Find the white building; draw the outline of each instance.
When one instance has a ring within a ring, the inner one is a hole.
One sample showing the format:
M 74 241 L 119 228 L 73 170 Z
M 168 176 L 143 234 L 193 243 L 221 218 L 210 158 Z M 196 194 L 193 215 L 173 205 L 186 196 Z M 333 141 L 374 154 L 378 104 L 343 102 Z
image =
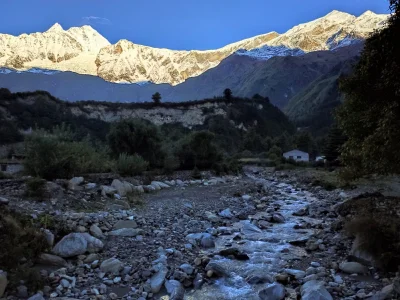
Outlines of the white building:
M 287 159 L 292 159 L 296 161 L 303 161 L 308 162 L 309 160 L 309 154 L 305 152 L 296 149 L 285 153 L 282 155 Z

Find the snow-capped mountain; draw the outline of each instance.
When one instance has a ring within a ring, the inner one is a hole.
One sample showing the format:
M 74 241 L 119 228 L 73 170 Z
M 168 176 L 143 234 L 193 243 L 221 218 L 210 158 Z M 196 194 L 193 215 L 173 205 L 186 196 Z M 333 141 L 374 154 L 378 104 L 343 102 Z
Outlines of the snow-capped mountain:
M 70 71 L 80 74 L 86 74 L 98 76 L 108 81 L 123 83 L 130 82 L 135 83 L 139 82 L 168 83 L 174 85 L 184 82 L 188 78 L 197 76 L 212 68 L 216 67 L 222 60 L 235 53 L 265 60 L 275 56 L 297 56 L 309 52 L 321 50 L 332 50 L 358 42 L 365 38 L 375 30 L 384 26 L 389 15 L 379 15 L 369 11 L 358 17 L 338 11 L 334 11 L 329 14 L 314 21 L 296 26 L 283 34 L 273 32 L 240 41 L 215 50 L 199 51 L 182 51 L 154 48 L 136 44 L 126 40 L 121 40 L 112 45 L 91 26 L 75 27 L 65 30 L 58 24 L 53 25 L 50 29 L 42 33 L 23 34 L 19 36 L 0 34 L 0 67 L 4 67 L 19 70 L 33 70 L 38 73 L 42 69 L 51 70 Z

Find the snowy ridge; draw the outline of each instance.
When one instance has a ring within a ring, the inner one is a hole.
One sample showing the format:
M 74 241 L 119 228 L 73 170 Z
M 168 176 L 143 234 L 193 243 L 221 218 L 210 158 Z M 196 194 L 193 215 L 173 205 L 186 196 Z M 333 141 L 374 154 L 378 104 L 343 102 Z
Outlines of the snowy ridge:
M 237 55 L 248 56 L 258 59 L 265 60 L 267 60 L 273 57 L 280 56 L 299 56 L 305 54 L 305 52 L 300 49 L 291 49 L 284 46 L 277 46 L 275 47 L 266 45 L 262 47 L 247 51 L 245 50 L 240 50 L 236 52 Z
M 50 75 L 57 71 L 69 71 L 77 73 L 98 76 L 107 81 L 119 83 L 137 83 L 141 85 L 149 82 L 176 85 L 183 82 L 188 78 L 197 76 L 214 67 L 231 54 L 245 55 L 258 59 L 269 59 L 275 56 L 297 56 L 308 52 L 324 50 L 334 50 L 354 43 L 358 43 L 369 36 L 373 31 L 384 27 L 389 15 L 381 15 L 368 11 L 358 17 L 339 11 L 333 11 L 327 15 L 313 21 L 296 26 L 282 34 L 271 32 L 233 43 L 219 49 L 202 51 L 193 50 L 189 51 L 178 51 L 167 49 L 154 48 L 136 44 L 126 40 L 120 40 L 116 44 L 112 44 L 94 29 L 89 26 L 75 27 L 65 30 L 57 23 L 43 33 L 22 34 L 18 36 L 0 34 L 0 67 L 35 73 L 42 73 Z M 0 72 L 11 72 L 4 69 Z

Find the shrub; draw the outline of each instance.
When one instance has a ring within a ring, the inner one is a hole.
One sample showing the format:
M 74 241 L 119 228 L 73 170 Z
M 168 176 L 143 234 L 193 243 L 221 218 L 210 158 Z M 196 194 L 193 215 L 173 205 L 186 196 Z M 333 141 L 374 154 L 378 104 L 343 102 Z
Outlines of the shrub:
M 45 196 L 46 190 L 46 180 L 39 178 L 35 177 L 37 178 L 31 178 L 26 181 L 26 188 L 25 195 L 29 197 L 38 198 L 38 200 L 42 200 Z
M 12 177 L 0 171 L 0 180 L 4 179 L 8 179 L 12 178 Z
M 25 280 L 27 285 L 37 287 L 38 280 L 32 277 L 33 272 L 28 272 L 29 267 L 22 265 L 26 263 L 30 264 L 37 258 L 40 253 L 45 252 L 48 245 L 44 236 L 38 229 L 32 226 L 32 221 L 16 213 L 4 209 L 0 211 L 0 238 L 1 242 L 0 261 L 0 269 L 4 269 L 10 271 L 9 278 L 12 286 L 19 284 L 21 280 Z M 24 262 L 22 262 L 22 258 L 24 258 Z
M 285 164 L 280 164 L 275 167 L 275 170 L 278 171 L 287 170 L 291 170 L 295 169 L 295 166 L 290 164 L 284 163 Z
M 179 159 L 175 156 L 171 154 L 168 154 L 164 159 L 163 168 L 166 173 L 171 173 L 179 168 L 180 164 Z
M 129 176 L 140 175 L 148 168 L 149 164 L 149 163 L 142 158 L 142 157 L 137 154 L 133 155 L 129 155 L 125 153 L 121 153 L 123 154 L 120 154 L 117 162 L 116 165 L 117 172 L 122 176 Z
M 179 159 L 181 167 L 185 169 L 192 169 L 196 167 L 202 169 L 210 168 L 223 160 L 223 156 L 214 142 L 215 135 L 213 133 L 206 131 L 200 131 L 198 132 L 194 132 L 192 133 L 181 141 L 176 152 L 176 154 Z
M 115 155 L 117 155 L 124 153 L 131 155 L 137 154 L 143 157 L 153 167 L 162 165 L 164 155 L 161 149 L 161 138 L 157 127 L 149 122 L 137 119 L 133 119 L 129 120 L 123 120 L 112 125 L 111 129 L 107 137 L 110 148 Z
M 28 174 L 37 177 L 45 178 L 49 180 L 59 178 L 69 178 L 79 174 L 86 173 L 100 172 L 109 171 L 111 167 L 106 151 L 102 150 L 96 150 L 87 139 L 80 142 L 75 142 L 65 139 L 58 134 L 56 135 L 41 131 L 37 131 L 26 138 L 26 158 L 24 162 L 25 169 Z
M 242 157 L 245 158 L 251 158 L 253 157 L 253 153 L 249 150 L 244 150 L 241 154 Z

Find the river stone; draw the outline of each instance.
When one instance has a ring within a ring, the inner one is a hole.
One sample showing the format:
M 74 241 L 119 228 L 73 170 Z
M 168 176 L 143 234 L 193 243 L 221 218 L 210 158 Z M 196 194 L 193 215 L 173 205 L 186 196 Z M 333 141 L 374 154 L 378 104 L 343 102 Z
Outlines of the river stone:
M 114 225 L 114 229 L 116 230 L 124 228 L 136 228 L 138 227 L 136 222 L 132 220 L 120 220 Z
M 219 222 L 220 220 L 220 218 L 218 216 L 211 212 L 207 211 L 205 213 L 206 218 L 210 221 L 213 222 Z
M 163 265 L 159 265 L 159 270 L 150 278 L 150 282 L 151 292 L 154 293 L 158 293 L 164 283 L 166 275 L 167 275 L 168 271 L 167 267 Z
M 246 234 L 250 235 L 251 234 L 260 233 L 263 231 L 255 225 L 249 222 L 245 222 L 242 228 L 242 232 L 246 235 Z
M 201 239 L 201 246 L 204 248 L 211 248 L 215 247 L 215 243 L 214 238 L 211 234 L 207 233 L 204 233 L 202 238 Z
M 150 185 L 151 186 L 156 190 L 156 191 L 161 190 L 161 186 L 157 183 L 153 181 Z
M 307 282 L 302 286 L 300 290 L 301 292 L 302 300 L 333 300 L 332 296 L 330 294 L 326 289 L 323 282 L 319 281 L 312 280 Z
M 301 279 L 305 277 L 306 276 L 306 272 L 300 270 L 290 269 L 285 269 L 284 271 L 288 274 L 293 276 L 297 279 Z
M 194 270 L 194 268 L 189 264 L 182 264 L 180 267 L 181 270 L 185 272 L 185 273 L 189 275 L 193 274 Z
M 122 268 L 122 262 L 115 258 L 111 258 L 102 262 L 100 266 L 100 270 L 105 273 L 110 273 L 114 275 L 119 275 L 120 272 Z
M 57 243 L 53 249 L 53 253 L 61 257 L 66 258 L 75 256 L 83 254 L 87 251 L 88 244 L 86 238 L 80 233 L 72 233 L 64 237 Z
M 43 253 L 39 256 L 38 261 L 39 264 L 47 265 L 64 267 L 68 265 L 67 263 L 64 259 L 59 256 L 54 255 L 45 253 Z
M 7 277 L 7 273 L 0 270 L 0 298 L 2 297 L 7 286 L 8 282 Z
M 84 178 L 82 177 L 75 177 L 71 179 L 70 179 L 68 183 L 68 188 L 72 190 L 76 190 L 80 188 L 79 185 L 80 185 L 84 182 Z
M 144 191 L 149 193 L 155 191 L 156 191 L 155 187 L 151 185 L 147 185 L 143 186 Z
M 97 252 L 103 248 L 103 243 L 99 240 L 87 233 L 71 233 L 64 237 L 57 243 L 53 249 L 53 253 L 61 257 L 66 258 L 75 256 L 83 254 L 87 251 L 92 252 Z
M 53 247 L 54 245 L 54 238 L 55 238 L 53 233 L 49 230 L 47 229 L 43 229 L 42 231 L 49 246 L 49 247 Z
M 261 300 L 281 300 L 285 298 L 285 294 L 286 292 L 284 286 L 278 283 L 274 283 L 269 285 L 264 289 L 260 291 L 258 295 Z
M 121 182 L 120 180 L 116 179 L 114 179 L 111 185 L 111 187 L 115 188 L 120 196 L 126 196 L 127 194 L 132 192 L 132 187 L 133 185 L 128 182 L 125 181 Z
M 145 191 L 143 187 L 144 186 L 138 185 L 140 186 L 134 186 L 132 187 L 132 191 L 137 193 L 139 194 L 143 194 Z
M 102 187 L 101 185 L 101 192 L 102 196 L 113 196 L 117 191 L 114 187 L 108 186 L 103 185 Z
M 339 265 L 339 269 L 344 272 L 349 274 L 353 274 L 355 273 L 360 274 L 364 274 L 368 273 L 368 268 L 359 263 L 355 262 L 343 262 Z
M 152 180 L 151 185 L 156 184 L 159 186 L 161 187 L 159 188 L 170 188 L 170 186 L 163 182 L 157 181 L 153 181 Z
M 89 254 L 84 260 L 84 264 L 85 263 L 89 264 L 97 260 L 99 260 L 99 258 L 100 258 L 98 254 L 94 253 Z
M 97 238 L 104 238 L 104 235 L 102 231 L 97 225 L 93 224 L 93 226 L 92 224 L 89 230 L 90 234 Z
M 228 218 L 229 219 L 233 217 L 233 214 L 232 214 L 230 209 L 228 208 L 224 210 L 223 210 L 219 213 L 219 217 L 220 216 L 224 218 Z
M 108 234 L 112 236 L 130 237 L 134 237 L 141 234 L 143 231 L 142 229 L 128 228 L 122 228 L 109 232 Z
M 207 271 L 212 271 L 216 273 L 217 275 L 222 276 L 229 277 L 230 275 L 228 271 L 226 270 L 224 266 L 217 261 L 210 261 L 207 265 L 205 269 Z
M 285 218 L 279 213 L 275 213 L 274 215 L 273 213 L 272 220 L 273 222 L 278 223 L 283 223 L 285 222 Z
M 175 280 L 166 280 L 165 283 L 165 287 L 167 291 L 170 296 L 169 300 L 183 300 L 184 298 L 185 290 L 181 283 L 179 281 Z
M 45 300 L 45 297 L 44 299 L 42 292 L 41 294 L 40 292 L 36 294 L 27 299 L 28 300 Z

